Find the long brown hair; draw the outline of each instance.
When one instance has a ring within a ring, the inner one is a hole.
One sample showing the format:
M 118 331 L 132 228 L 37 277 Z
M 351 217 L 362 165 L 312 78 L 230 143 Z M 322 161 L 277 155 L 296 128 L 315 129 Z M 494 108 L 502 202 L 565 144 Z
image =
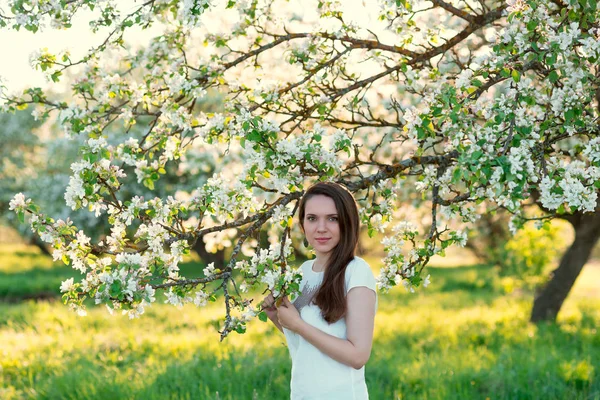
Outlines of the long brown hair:
M 309 199 L 316 195 L 323 195 L 333 199 L 337 211 L 340 231 L 340 241 L 332 251 L 327 261 L 322 284 L 315 297 L 314 302 L 320 308 L 323 318 L 330 324 L 342 318 L 346 312 L 345 275 L 346 267 L 354 258 L 359 236 L 359 218 L 357 205 L 351 193 L 339 184 L 327 182 L 319 182 L 308 189 L 301 200 L 299 207 L 299 217 L 301 226 L 304 232 L 304 221 L 306 204 Z

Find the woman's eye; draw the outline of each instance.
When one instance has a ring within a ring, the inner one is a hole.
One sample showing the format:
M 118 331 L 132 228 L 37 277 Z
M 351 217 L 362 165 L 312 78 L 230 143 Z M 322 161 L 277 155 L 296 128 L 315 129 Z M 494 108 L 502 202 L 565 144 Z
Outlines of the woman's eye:
M 314 218 L 316 217 L 311 216 L 307 217 L 307 220 L 309 221 L 313 221 L 316 219 Z
M 330 221 L 336 222 L 338 221 L 338 217 L 330 217 Z

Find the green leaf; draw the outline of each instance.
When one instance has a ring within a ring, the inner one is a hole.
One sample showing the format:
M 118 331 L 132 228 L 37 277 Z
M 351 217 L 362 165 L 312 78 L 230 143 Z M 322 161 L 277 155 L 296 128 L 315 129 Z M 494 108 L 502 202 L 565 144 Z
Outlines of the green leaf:
M 60 76 L 62 76 L 62 72 L 61 71 L 57 71 L 51 74 L 51 78 L 53 82 L 58 82 L 60 80 Z
M 248 140 L 256 142 L 261 142 L 262 140 L 262 136 L 257 130 L 254 129 L 246 136 L 247 140 Z
M 261 311 L 258 315 L 260 321 L 265 322 L 267 322 L 268 318 L 268 317 L 266 313 L 267 312 Z
M 154 181 L 151 179 L 147 178 L 143 180 L 144 187 L 145 185 L 149 190 L 154 190 Z
M 99 158 L 97 153 L 85 153 L 83 156 L 83 158 L 87 161 L 92 164 L 95 163 L 98 159 Z
M 235 331 L 239 334 L 244 334 L 246 331 L 246 327 L 243 325 L 238 325 L 237 327 L 236 325 Z
M 121 285 L 120 281 L 115 281 L 110 285 L 109 290 L 109 294 L 111 297 L 115 297 L 119 295 L 121 292 Z
M 461 179 L 463 174 L 462 169 L 463 168 L 457 168 L 453 171 L 452 180 L 454 183 L 458 183 Z
M 483 151 L 479 150 L 474 152 L 471 155 L 471 159 L 476 161 L 477 160 L 483 156 Z
M 569 109 L 564 113 L 565 117 L 565 122 L 569 122 L 572 121 L 575 116 L 575 113 L 573 109 Z
M 520 75 L 519 71 L 515 70 L 512 70 L 511 75 L 512 78 L 517 84 L 520 80 Z

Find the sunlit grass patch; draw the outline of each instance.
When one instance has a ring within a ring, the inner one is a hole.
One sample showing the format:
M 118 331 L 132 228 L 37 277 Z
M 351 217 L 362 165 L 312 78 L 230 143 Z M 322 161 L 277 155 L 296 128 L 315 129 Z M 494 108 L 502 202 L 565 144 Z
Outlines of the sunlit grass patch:
M 256 361 L 268 356 L 285 367 L 287 352 L 281 336 L 268 325 L 259 321 L 253 322 L 248 335 L 233 335 L 224 343 L 218 343 L 218 334 L 210 322 L 224 314 L 217 305 L 199 310 L 189 305 L 179 310 L 160 304 L 150 308 L 144 318 L 131 321 L 122 316 L 109 317 L 101 308 L 92 309 L 87 317 L 78 317 L 58 303 L 30 302 L 11 306 L 11 315 L 25 314 L 28 320 L 6 321 L 0 330 L 2 379 L 3 386 L 22 389 L 20 396 L 36 396 L 52 398 L 63 391 L 64 398 L 132 398 L 164 398 L 148 388 L 156 384 L 174 390 L 171 386 L 175 385 L 192 390 L 197 387 L 196 395 L 207 395 L 206 385 L 213 378 L 212 387 L 218 390 L 224 374 L 239 379 L 244 376 L 242 369 L 251 370 Z M 253 389 L 254 375 L 246 383 L 246 390 Z M 182 370 L 191 380 L 181 379 Z M 288 387 L 281 381 L 281 391 Z M 137 397 L 143 393 L 148 393 L 149 397 Z M 231 390 L 237 394 L 237 383 Z

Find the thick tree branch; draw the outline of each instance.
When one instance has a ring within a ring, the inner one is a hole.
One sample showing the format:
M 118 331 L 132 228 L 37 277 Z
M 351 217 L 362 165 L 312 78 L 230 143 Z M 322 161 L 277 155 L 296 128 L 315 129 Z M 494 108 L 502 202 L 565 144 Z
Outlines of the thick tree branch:
M 448 11 L 454 15 L 459 17 L 470 23 L 475 23 L 475 17 L 472 15 L 451 5 L 451 4 L 441 0 L 430 0 L 434 5 L 442 8 Z

